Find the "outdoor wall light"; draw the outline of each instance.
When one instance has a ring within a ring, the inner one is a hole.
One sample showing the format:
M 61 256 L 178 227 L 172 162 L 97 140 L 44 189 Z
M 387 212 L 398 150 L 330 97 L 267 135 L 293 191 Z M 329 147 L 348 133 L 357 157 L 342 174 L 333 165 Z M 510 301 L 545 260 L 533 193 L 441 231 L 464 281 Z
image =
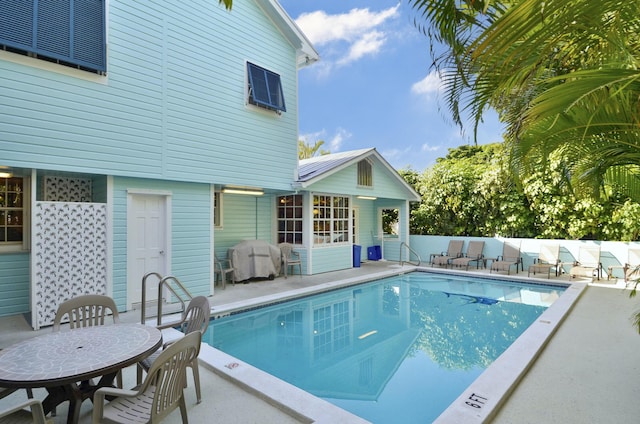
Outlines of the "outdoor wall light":
M 0 172 L 0 178 L 10 178 L 14 175 L 10 172 Z
M 369 196 L 355 196 L 359 199 L 366 200 L 377 200 L 377 197 Z
M 259 196 L 263 195 L 265 193 L 262 191 L 257 189 L 253 189 L 231 188 L 224 188 L 222 191 L 223 193 L 234 194 L 248 195 Z

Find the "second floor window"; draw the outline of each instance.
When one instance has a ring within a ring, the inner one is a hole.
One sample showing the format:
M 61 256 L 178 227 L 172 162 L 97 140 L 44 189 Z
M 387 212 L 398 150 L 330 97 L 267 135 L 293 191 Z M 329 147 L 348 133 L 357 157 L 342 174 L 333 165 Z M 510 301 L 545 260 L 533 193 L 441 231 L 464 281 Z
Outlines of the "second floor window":
M 1 0 L 0 5 L 0 49 L 30 56 L 72 67 L 97 73 L 106 73 L 105 0 Z
M 249 62 L 247 62 L 249 93 L 249 103 L 272 110 L 286 112 L 285 102 L 280 77 L 279 75 Z

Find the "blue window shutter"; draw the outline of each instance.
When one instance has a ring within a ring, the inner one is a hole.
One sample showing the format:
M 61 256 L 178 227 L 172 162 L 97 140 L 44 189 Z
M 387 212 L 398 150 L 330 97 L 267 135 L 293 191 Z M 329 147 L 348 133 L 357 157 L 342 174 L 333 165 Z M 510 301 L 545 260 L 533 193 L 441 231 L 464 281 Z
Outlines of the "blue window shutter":
M 34 0 L 2 0 L 0 3 L 0 42 L 19 49 L 31 49 L 35 47 L 33 38 Z
M 106 71 L 106 39 L 105 16 L 105 0 L 0 0 L 0 43 L 16 49 L 22 50 L 96 71 Z
M 71 27 L 70 17 L 71 13 L 71 7 L 70 0 L 39 0 L 37 3 L 37 18 L 36 31 L 37 45 L 36 43 L 37 52 L 42 52 L 42 54 L 49 54 L 56 58 L 66 58 L 71 59 L 71 47 L 70 43 Z
M 105 10 L 104 0 L 74 0 L 75 4 L 73 22 L 73 54 L 75 59 L 82 63 L 95 64 L 99 70 L 106 70 Z
M 284 111 L 286 112 L 286 108 L 284 98 L 281 82 L 279 75 L 253 64 L 248 62 L 247 65 L 248 69 L 250 92 L 250 102 L 270 109 Z

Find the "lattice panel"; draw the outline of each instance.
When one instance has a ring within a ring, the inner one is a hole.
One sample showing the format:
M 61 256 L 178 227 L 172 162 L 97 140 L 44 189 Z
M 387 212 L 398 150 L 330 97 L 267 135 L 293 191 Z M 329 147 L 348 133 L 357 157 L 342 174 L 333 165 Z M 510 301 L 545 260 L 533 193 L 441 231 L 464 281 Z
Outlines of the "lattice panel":
M 32 266 L 36 269 L 32 292 L 35 304 L 32 309 L 34 329 L 52 324 L 59 304 L 67 299 L 84 294 L 105 294 L 107 285 L 107 213 L 106 204 L 94 203 L 35 202 L 34 221 L 35 241 L 32 254 Z
M 92 196 L 92 183 L 90 179 L 74 178 L 51 176 L 44 176 L 44 200 L 47 201 L 72 202 L 91 202 Z

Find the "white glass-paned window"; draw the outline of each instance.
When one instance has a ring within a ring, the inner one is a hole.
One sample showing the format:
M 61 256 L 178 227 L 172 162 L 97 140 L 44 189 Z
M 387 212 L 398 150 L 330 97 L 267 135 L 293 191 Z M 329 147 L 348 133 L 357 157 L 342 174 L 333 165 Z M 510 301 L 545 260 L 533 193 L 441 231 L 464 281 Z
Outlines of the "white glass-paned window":
M 323 244 L 342 243 L 349 242 L 349 233 L 350 229 L 349 222 L 349 198 L 347 197 L 324 195 L 314 195 L 313 206 L 313 216 L 314 244 L 319 245 Z
M 290 195 L 288 196 L 281 196 L 277 197 L 277 235 L 278 243 L 282 243 L 303 244 L 303 195 Z

